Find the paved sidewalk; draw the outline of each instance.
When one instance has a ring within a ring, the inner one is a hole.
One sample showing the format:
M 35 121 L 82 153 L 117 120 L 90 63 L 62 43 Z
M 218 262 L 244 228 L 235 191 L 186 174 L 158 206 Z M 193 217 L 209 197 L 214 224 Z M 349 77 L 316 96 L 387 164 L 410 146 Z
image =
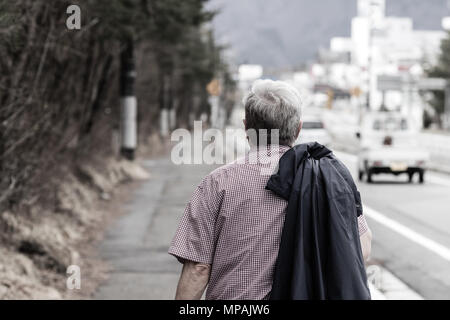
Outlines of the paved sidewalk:
M 163 159 L 143 161 L 143 165 L 150 173 L 151 178 L 143 183 L 133 194 L 129 203 L 124 204 L 124 215 L 116 221 L 107 234 L 99 249 L 103 257 L 113 268 L 106 283 L 101 286 L 94 297 L 96 299 L 173 299 L 181 268 L 176 259 L 168 255 L 167 251 L 187 201 L 204 175 L 211 171 L 216 167 L 204 165 L 193 165 L 175 166 L 168 157 Z

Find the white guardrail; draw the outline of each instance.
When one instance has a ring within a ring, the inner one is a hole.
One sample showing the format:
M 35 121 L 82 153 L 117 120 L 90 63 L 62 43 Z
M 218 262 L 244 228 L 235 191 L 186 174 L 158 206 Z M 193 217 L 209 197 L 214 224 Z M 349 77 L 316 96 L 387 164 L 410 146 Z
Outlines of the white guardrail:
M 420 146 L 427 150 L 430 154 L 430 160 L 428 166 L 431 169 L 442 171 L 450 173 L 450 135 L 446 135 L 435 133 L 420 133 L 418 136 Z

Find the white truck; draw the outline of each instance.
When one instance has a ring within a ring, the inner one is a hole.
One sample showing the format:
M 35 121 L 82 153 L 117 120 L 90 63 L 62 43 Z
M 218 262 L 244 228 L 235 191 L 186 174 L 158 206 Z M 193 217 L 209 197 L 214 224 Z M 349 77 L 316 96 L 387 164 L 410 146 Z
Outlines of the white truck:
M 387 112 L 379 112 L 365 115 L 361 123 L 361 131 L 356 133 L 359 143 L 358 150 L 358 169 L 360 182 L 366 175 L 368 183 L 372 183 L 374 175 L 382 173 L 388 173 L 396 175 L 407 174 L 409 183 L 411 183 L 415 174 L 418 174 L 420 183 L 424 183 L 424 174 L 429 156 L 428 152 L 420 148 L 417 144 L 417 133 L 411 127 L 407 118 L 397 113 Z

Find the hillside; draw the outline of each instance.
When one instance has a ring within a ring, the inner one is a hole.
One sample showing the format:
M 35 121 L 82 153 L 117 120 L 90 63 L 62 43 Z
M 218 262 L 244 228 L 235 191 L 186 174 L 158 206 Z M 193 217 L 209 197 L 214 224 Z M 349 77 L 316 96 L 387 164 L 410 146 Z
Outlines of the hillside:
M 327 47 L 331 37 L 338 36 L 349 36 L 351 19 L 356 13 L 356 0 L 279 0 L 275 1 L 247 0 L 243 1 L 229 0 L 211 0 L 209 7 L 221 9 L 213 22 L 216 33 L 221 41 L 230 45 L 236 63 L 256 63 L 271 67 L 281 67 L 298 65 L 306 61 L 313 59 L 319 47 Z M 411 16 L 414 20 L 415 29 L 440 29 L 442 17 L 449 14 L 446 4 L 446 0 L 387 0 L 387 14 L 393 16 Z

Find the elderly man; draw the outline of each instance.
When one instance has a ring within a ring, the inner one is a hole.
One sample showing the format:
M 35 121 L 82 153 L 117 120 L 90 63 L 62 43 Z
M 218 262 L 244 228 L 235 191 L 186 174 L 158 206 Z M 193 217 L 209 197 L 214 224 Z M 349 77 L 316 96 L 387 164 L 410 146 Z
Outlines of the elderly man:
M 274 161 L 278 159 L 291 148 L 301 131 L 301 99 L 297 90 L 284 82 L 267 80 L 257 80 L 245 100 L 245 118 L 244 122 L 247 133 L 251 130 L 258 132 L 263 129 L 277 132 L 277 147 L 273 149 L 274 141 L 268 140 L 267 145 L 259 143 L 259 139 L 251 139 L 249 133 L 250 152 L 242 159 L 218 168 L 204 178 L 198 186 L 186 208 L 178 229 L 168 252 L 184 264 L 176 293 L 176 299 L 200 299 L 207 286 L 206 299 L 243 299 L 260 300 L 269 298 L 272 288 L 274 274 L 288 202 L 266 188 L 271 173 L 264 174 Z M 371 233 L 362 214 L 358 218 L 359 233 L 363 257 L 367 259 L 370 253 Z

